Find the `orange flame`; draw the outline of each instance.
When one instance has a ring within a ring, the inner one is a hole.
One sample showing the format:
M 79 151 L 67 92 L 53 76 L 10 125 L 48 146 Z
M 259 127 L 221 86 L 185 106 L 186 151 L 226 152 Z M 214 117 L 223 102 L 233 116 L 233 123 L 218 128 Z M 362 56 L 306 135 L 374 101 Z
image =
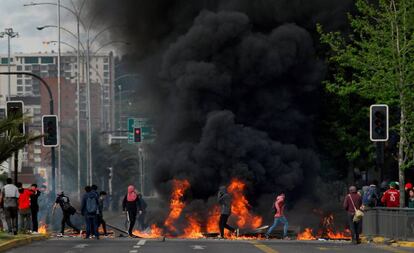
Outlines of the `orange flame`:
M 214 233 L 219 232 L 219 227 L 220 211 L 220 207 L 217 205 L 215 205 L 212 210 L 210 210 L 208 214 L 209 216 L 207 221 L 206 228 L 208 233 Z
M 185 238 L 190 238 L 195 239 L 204 237 L 202 233 L 201 232 L 201 227 L 198 221 L 195 217 L 191 216 L 189 216 L 187 217 L 188 225 L 184 230 L 184 234 L 180 237 Z
M 316 238 L 313 234 L 313 232 L 311 228 L 306 228 L 304 232 L 298 234 L 297 236 L 297 240 L 316 240 Z
M 161 237 L 163 233 L 162 229 L 158 227 L 154 224 L 152 224 L 150 230 L 148 231 L 144 231 L 144 232 L 136 230 L 133 231 L 133 235 L 143 238 L 149 239 L 156 238 L 157 238 Z
M 176 229 L 173 224 L 179 217 L 181 215 L 182 211 L 185 206 L 185 204 L 182 200 L 182 196 L 183 197 L 185 192 L 190 186 L 189 182 L 186 180 L 178 180 L 174 179 L 173 182 L 173 190 L 171 195 L 170 208 L 170 212 L 164 224 L 170 231 L 176 231 Z
M 47 226 L 48 225 L 44 224 L 41 223 L 38 229 L 38 232 L 41 234 L 47 234 Z
M 246 186 L 243 182 L 237 179 L 233 179 L 227 189 L 232 196 L 232 204 L 231 206 L 232 210 L 232 214 L 237 217 L 237 224 L 239 228 L 256 228 L 261 226 L 262 222 L 262 217 L 254 215 L 249 211 L 250 206 L 247 200 L 244 195 L 244 191 Z

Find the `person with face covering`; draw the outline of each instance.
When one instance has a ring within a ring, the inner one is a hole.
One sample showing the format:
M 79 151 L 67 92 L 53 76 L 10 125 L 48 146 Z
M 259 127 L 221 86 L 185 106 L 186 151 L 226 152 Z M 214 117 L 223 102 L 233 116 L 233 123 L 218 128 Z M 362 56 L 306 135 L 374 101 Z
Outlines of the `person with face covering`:
M 232 201 L 231 197 L 227 192 L 227 190 L 225 186 L 221 186 L 219 189 L 218 196 L 218 202 L 220 206 L 221 213 L 219 223 L 220 234 L 220 238 L 224 238 L 224 227 L 233 233 L 239 234 L 238 233 L 238 229 L 235 229 L 226 223 L 228 219 L 231 214 L 231 201 Z
M 138 213 L 141 214 L 142 212 L 141 203 L 139 200 L 139 195 L 136 191 L 134 186 L 130 185 L 129 187 L 128 185 L 127 193 L 124 198 L 122 203 L 123 211 L 127 213 L 129 221 L 129 226 L 128 233 L 130 237 L 135 237 L 132 233 L 133 229 L 135 225 L 136 219 Z

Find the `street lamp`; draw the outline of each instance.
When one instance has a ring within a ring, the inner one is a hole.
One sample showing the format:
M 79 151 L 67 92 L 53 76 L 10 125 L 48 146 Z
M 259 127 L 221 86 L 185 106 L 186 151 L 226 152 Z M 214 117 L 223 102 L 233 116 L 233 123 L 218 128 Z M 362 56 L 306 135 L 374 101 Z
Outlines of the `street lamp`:
M 0 33 L 0 38 L 2 38 L 6 36 L 8 37 L 8 72 L 12 71 L 11 70 L 10 58 L 11 58 L 10 42 L 11 38 L 19 37 L 17 36 L 19 35 L 18 33 L 13 31 L 13 28 L 6 28 L 5 31 Z M 12 76 L 8 75 L 8 95 L 7 100 L 10 100 L 11 92 L 10 94 L 11 84 L 11 77 Z

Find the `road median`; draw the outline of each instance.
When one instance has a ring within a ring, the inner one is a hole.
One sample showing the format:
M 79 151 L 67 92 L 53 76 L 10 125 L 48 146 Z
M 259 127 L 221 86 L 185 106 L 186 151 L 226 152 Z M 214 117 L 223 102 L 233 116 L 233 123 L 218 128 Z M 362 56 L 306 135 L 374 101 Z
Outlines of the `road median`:
M 0 252 L 5 252 L 13 248 L 29 244 L 36 241 L 39 241 L 48 239 L 48 235 L 21 235 L 13 236 L 5 234 L 0 234 Z

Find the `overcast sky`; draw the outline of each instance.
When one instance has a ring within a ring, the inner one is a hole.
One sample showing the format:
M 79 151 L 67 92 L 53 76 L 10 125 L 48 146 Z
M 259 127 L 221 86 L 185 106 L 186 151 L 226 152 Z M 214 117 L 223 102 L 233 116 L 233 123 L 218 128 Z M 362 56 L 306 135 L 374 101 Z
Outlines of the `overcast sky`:
M 43 42 L 57 40 L 57 30 L 54 28 L 48 28 L 41 31 L 37 31 L 36 27 L 47 25 L 57 25 L 57 14 L 56 7 L 51 5 L 33 6 L 25 7 L 22 5 L 34 2 L 56 2 L 56 0 L 0 0 L 0 32 L 4 31 L 5 28 L 12 28 L 19 33 L 19 38 L 13 38 L 11 42 L 11 49 L 12 53 L 17 52 L 32 53 L 41 51 L 42 52 L 54 50 L 57 51 L 57 46 L 44 44 Z M 61 25 L 75 33 L 76 31 L 76 21 L 73 14 L 63 9 L 61 11 Z M 0 38 L 0 54 L 7 54 L 7 37 Z M 76 46 L 76 40 L 72 37 L 64 32 L 61 32 L 62 40 L 75 46 Z M 72 6 L 70 0 L 61 0 L 61 4 L 70 7 Z M 62 45 L 62 51 L 72 50 L 69 47 Z

